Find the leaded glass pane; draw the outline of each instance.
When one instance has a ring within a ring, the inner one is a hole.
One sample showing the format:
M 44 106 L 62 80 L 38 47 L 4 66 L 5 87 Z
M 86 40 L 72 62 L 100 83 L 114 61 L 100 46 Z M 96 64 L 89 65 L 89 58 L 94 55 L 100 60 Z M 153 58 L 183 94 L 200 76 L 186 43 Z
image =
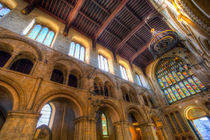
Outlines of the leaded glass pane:
M 42 29 L 41 25 L 35 25 L 35 26 L 32 30 L 28 36 L 30 38 L 34 40 L 35 40 L 37 36 L 41 30 Z
M 0 2 L 0 8 L 4 7 L 3 6 Z
M 70 48 L 69 54 L 70 56 L 74 56 L 75 48 L 75 44 L 76 43 L 72 42 Z
M 81 47 L 80 52 L 80 60 L 83 61 L 84 61 L 85 57 L 85 51 L 84 47 Z
M 75 55 L 74 53 L 75 58 L 79 59 L 80 51 L 80 45 L 78 44 L 76 44 L 76 46 Z
M 161 88 L 164 92 L 169 102 L 170 103 L 171 103 L 186 97 L 200 92 L 206 88 L 194 74 L 191 70 L 190 65 L 187 64 L 182 60 L 178 57 L 169 57 L 161 60 L 160 61 L 158 65 L 156 70 L 156 74 L 157 80 Z M 171 101 L 170 99 L 169 97 L 171 97 Z
M 204 89 L 205 87 L 201 82 L 196 76 L 192 76 L 193 79 L 199 87 L 199 88 Z
M 172 98 L 172 99 L 174 102 L 177 101 L 177 100 L 174 94 L 170 88 L 167 89 L 169 93 Z
M 137 84 L 141 86 L 142 86 L 142 84 L 140 78 L 138 74 L 136 74 Z
M 0 19 L 4 16 L 8 14 L 11 10 L 8 8 L 2 6 L 2 5 L 0 5 L 4 8 L 0 9 Z
M 107 121 L 106 117 L 104 113 L 103 112 L 101 116 L 102 128 L 102 132 L 103 136 L 108 136 L 108 128 Z
M 43 43 L 44 40 L 48 33 L 48 28 L 44 27 L 40 33 L 36 40 L 37 41 L 41 43 Z
M 187 88 L 190 92 L 191 94 L 195 94 L 196 93 L 190 85 L 185 79 L 184 82 L 184 83 Z
M 187 78 L 187 80 L 196 92 L 201 92 L 201 91 L 194 82 L 191 78 Z
M 48 126 L 49 124 L 50 119 L 52 110 L 50 105 L 48 104 L 46 104 L 42 109 L 40 113 L 41 113 L 41 116 L 38 122 L 37 127 L 40 127 L 38 126 L 44 125 Z
M 45 45 L 50 46 L 53 40 L 54 36 L 54 32 L 52 31 L 50 31 L 47 36 L 44 43 Z

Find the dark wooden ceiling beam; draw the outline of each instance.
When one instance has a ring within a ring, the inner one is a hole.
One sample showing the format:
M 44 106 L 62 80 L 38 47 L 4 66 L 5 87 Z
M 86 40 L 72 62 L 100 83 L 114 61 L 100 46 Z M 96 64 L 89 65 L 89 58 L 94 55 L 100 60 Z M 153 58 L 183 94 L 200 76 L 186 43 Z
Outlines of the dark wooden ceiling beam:
M 150 43 L 149 41 L 147 44 L 146 44 L 133 55 L 130 59 L 130 63 L 134 63 L 132 62 L 142 53 L 149 47 Z
M 105 12 L 109 15 L 112 14 L 106 9 L 97 2 L 94 0 L 90 0 L 97 5 L 99 7 Z
M 85 0 L 77 0 L 77 2 L 75 6 L 71 11 L 69 14 L 67 19 L 67 23 L 64 30 L 64 35 L 67 35 L 70 27 L 73 22 L 76 18 Z
M 111 22 L 116 16 L 120 11 L 126 4 L 128 0 L 122 0 L 122 1 L 119 5 L 111 14 L 108 18 L 99 29 L 96 33 L 94 38 L 95 38 L 96 41 L 98 38 L 109 24 L 110 22 L 111 24 Z
M 21 11 L 22 14 L 27 15 L 31 13 L 40 2 L 41 4 L 41 0 L 28 0 L 29 4 L 23 9 Z
M 118 44 L 116 48 L 115 53 L 119 52 L 118 51 L 123 45 L 124 44 L 136 33 L 139 29 L 143 27 L 145 23 L 148 19 L 148 17 L 151 17 L 149 16 L 153 13 L 151 12 L 147 14 L 147 16 L 145 16 L 142 20 L 129 34 Z

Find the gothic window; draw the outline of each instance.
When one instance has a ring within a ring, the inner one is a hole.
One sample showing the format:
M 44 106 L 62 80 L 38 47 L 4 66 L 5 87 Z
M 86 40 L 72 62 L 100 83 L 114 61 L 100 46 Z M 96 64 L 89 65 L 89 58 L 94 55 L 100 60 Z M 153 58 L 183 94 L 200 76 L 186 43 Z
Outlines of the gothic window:
M 9 53 L 2 51 L 0 51 L 0 67 L 3 67 L 9 59 L 11 56 Z
M 103 112 L 101 116 L 102 130 L 102 135 L 104 136 L 108 136 L 108 127 L 107 118 L 105 114 Z
M 205 89 L 205 87 L 201 82 L 195 75 L 191 70 L 190 68 L 184 61 L 177 57 L 169 57 L 171 58 L 166 58 L 161 60 L 158 65 L 156 72 L 156 76 L 159 84 L 161 88 L 169 103 L 170 104 L 187 97 L 201 92 Z
M 37 128 L 42 125 L 44 125 L 48 126 L 49 124 L 52 112 L 52 109 L 50 104 L 46 104 L 46 106 L 45 104 L 41 111 L 41 116 L 37 124 Z
M 72 42 L 70 46 L 69 53 L 69 55 L 74 57 L 82 61 L 85 61 L 85 48 L 79 44 L 74 42 Z
M 40 25 L 41 24 L 35 24 L 32 28 L 28 33 L 27 36 L 32 39 L 35 40 L 36 40 L 36 41 L 48 46 L 52 46 L 51 45 L 54 39 L 55 35 L 54 31 L 50 30 L 48 27 Z
M 137 84 L 140 86 L 142 86 L 142 83 L 138 74 L 136 74 Z
M 31 60 L 25 59 L 20 59 L 16 61 L 15 61 L 10 68 L 12 70 L 26 74 L 29 74 L 33 66 L 33 62 L 29 61 Z
M 0 4 L 0 19 L 4 16 L 8 14 L 11 10 L 7 7 L 1 3 Z
M 51 76 L 51 81 L 52 81 L 63 84 L 64 80 L 64 76 L 63 72 L 57 69 L 54 69 Z
M 125 67 L 124 68 L 121 64 L 120 67 L 121 75 L 123 79 L 128 80 L 128 78 L 127 73 Z
M 98 55 L 99 68 L 107 72 L 109 71 L 108 61 L 107 58 L 102 55 Z
M 102 82 L 99 78 L 95 78 L 94 81 L 94 93 L 97 95 L 104 95 L 103 88 L 104 90 L 103 86 L 103 83 Z
M 72 87 L 73 87 L 77 88 L 78 86 L 78 80 L 76 76 L 72 74 L 70 74 L 69 77 L 68 85 Z

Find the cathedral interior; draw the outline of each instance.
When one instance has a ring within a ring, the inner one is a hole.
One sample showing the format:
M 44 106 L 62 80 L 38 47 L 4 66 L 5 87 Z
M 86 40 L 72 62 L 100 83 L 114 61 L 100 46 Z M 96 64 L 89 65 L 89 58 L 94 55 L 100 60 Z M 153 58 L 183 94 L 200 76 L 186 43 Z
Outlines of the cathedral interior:
M 0 0 L 0 140 L 210 140 L 210 49 L 210 0 L 204 0 Z

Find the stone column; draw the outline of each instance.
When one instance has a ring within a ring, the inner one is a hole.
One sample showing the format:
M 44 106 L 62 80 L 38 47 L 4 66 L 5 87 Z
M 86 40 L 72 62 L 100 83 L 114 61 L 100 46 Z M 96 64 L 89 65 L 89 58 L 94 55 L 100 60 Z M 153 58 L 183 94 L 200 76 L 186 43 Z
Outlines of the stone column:
M 35 113 L 23 112 L 8 112 L 8 115 L 5 123 L 2 128 L 0 132 L 0 136 L 1 140 L 13 140 L 17 139 L 26 140 L 30 140 L 32 139 L 36 129 L 37 122 L 39 118 L 40 114 Z
M 75 128 L 74 139 L 77 140 L 96 140 L 96 121 L 93 119 L 86 117 L 81 117 L 75 120 Z
M 143 140 L 158 140 L 155 129 L 154 128 L 154 124 L 152 123 L 145 123 L 143 124 L 142 124 L 139 126 L 141 130 L 143 138 Z
M 129 123 L 125 121 L 118 121 L 120 122 L 115 122 L 113 125 L 115 129 L 116 135 L 115 133 L 116 137 L 116 140 L 132 140 L 132 138 L 129 128 Z
M 14 51 L 11 55 L 11 56 L 4 66 L 4 68 L 9 68 L 9 66 L 10 66 L 12 62 L 15 58 L 17 55 Z

